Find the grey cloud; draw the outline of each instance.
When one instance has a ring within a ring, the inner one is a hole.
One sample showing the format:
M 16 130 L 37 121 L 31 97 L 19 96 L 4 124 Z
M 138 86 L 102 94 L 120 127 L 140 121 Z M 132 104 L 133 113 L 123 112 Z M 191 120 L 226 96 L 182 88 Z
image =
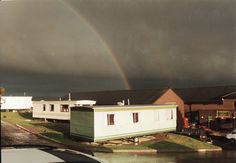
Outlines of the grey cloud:
M 32 88 L 32 92 L 39 92 L 37 85 L 44 87 L 40 93 L 54 91 L 58 93 L 72 89 L 83 90 L 125 89 L 124 80 L 121 75 L 120 68 L 115 64 L 121 64 L 121 68 L 126 74 L 133 88 L 154 88 L 162 86 L 179 86 L 224 85 L 236 83 L 236 10 L 236 0 L 117 0 L 90 0 L 71 0 L 63 1 L 45 0 L 47 1 L 27 2 L 23 1 L 0 4 L 0 61 L 1 85 L 6 85 L 13 90 L 24 90 L 25 81 Z M 107 47 L 111 48 L 118 61 L 115 61 Z M 38 82 L 43 78 L 43 83 Z
M 178 1 L 168 0 L 161 0 L 157 1 L 135 1 L 135 3 L 130 1 L 111 1 L 103 5 L 92 1 L 77 4 L 79 1 L 71 1 L 72 6 L 78 10 L 90 23 L 94 25 L 99 32 L 122 59 L 122 61 L 131 78 L 142 77 L 139 72 L 146 71 L 144 78 L 155 75 L 160 78 L 183 78 L 187 79 L 214 76 L 214 79 L 226 74 L 235 80 L 236 69 L 233 69 L 236 63 L 235 54 L 235 6 L 235 1 L 230 0 L 224 1 L 214 1 L 210 0 L 206 1 L 193 0 L 189 1 L 183 0 Z M 230 70 L 228 75 L 225 69 Z M 222 57 L 222 61 L 218 60 Z
M 120 76 L 117 72 L 117 67 L 115 67 L 111 55 L 93 31 L 89 28 L 87 24 L 67 9 L 63 4 L 56 1 L 52 1 L 36 2 L 27 1 L 25 2 L 1 5 L 1 12 L 0 16 L 1 22 L 0 28 L 1 56 L 1 66 L 16 69 L 18 68 L 27 71 L 50 74 L 85 74 L 107 76 Z

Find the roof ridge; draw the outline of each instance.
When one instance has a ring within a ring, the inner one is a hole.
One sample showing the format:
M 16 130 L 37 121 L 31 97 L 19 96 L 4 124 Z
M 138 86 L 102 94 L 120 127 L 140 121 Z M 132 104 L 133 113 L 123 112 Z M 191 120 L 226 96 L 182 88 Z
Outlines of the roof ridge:
M 221 88 L 226 87 L 236 87 L 236 85 L 220 85 L 216 86 L 203 86 L 195 87 L 191 87 L 177 88 L 173 88 L 174 90 L 187 89 L 193 89 L 206 88 L 214 88 L 223 87 Z
M 236 91 L 232 91 L 234 92 L 228 93 L 221 97 L 226 97 L 236 93 Z

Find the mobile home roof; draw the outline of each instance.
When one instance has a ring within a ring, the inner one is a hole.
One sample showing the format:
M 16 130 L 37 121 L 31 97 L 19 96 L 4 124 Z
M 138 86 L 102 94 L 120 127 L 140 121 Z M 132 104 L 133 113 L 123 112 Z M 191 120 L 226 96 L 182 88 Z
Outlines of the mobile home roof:
M 126 105 L 122 106 L 114 105 L 106 106 L 108 105 L 102 106 L 78 106 L 72 107 L 72 110 L 75 111 L 79 111 L 83 110 L 84 111 L 88 110 L 93 111 L 99 111 L 97 112 L 102 111 L 100 112 L 107 111 L 117 111 L 134 110 L 146 110 L 161 109 L 165 109 L 176 108 L 177 105 L 173 104 L 174 105 L 170 104 L 172 105 L 168 104 L 165 104 L 167 105 Z

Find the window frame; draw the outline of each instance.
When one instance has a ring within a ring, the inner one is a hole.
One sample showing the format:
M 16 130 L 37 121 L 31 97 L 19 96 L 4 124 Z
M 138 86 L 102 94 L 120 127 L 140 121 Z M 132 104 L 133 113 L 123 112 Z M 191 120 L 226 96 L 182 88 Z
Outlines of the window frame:
M 170 120 L 173 120 L 174 118 L 174 114 L 172 109 L 171 111 Z
M 61 104 L 60 107 L 60 112 L 69 112 L 69 104 Z M 64 108 L 63 106 L 67 106 L 67 109 L 66 107 Z
M 43 111 L 46 111 L 46 104 L 43 104 Z
M 54 104 L 50 104 L 50 112 L 54 112 Z
M 166 110 L 166 120 L 174 120 L 174 110 L 172 109 L 170 110 Z
M 133 122 L 134 124 L 139 122 L 139 113 L 137 112 L 133 112 L 132 115 L 133 118 Z
M 115 114 L 107 114 L 107 124 L 108 126 L 112 126 L 115 125 Z

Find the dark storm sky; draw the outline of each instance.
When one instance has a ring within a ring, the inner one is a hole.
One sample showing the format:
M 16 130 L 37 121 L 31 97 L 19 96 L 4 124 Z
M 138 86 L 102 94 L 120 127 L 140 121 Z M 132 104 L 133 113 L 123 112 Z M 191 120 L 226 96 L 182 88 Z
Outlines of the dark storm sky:
M 0 2 L 0 86 L 6 87 L 8 94 L 21 94 L 25 92 L 31 95 L 54 95 L 63 94 L 69 91 L 83 91 L 128 89 L 129 85 L 133 88 L 156 88 L 165 86 L 178 87 L 224 85 L 236 85 L 236 0 L 129 0 L 75 0 L 59 1 L 55 0 L 39 1 L 33 1 L 15 0 L 17 1 Z

